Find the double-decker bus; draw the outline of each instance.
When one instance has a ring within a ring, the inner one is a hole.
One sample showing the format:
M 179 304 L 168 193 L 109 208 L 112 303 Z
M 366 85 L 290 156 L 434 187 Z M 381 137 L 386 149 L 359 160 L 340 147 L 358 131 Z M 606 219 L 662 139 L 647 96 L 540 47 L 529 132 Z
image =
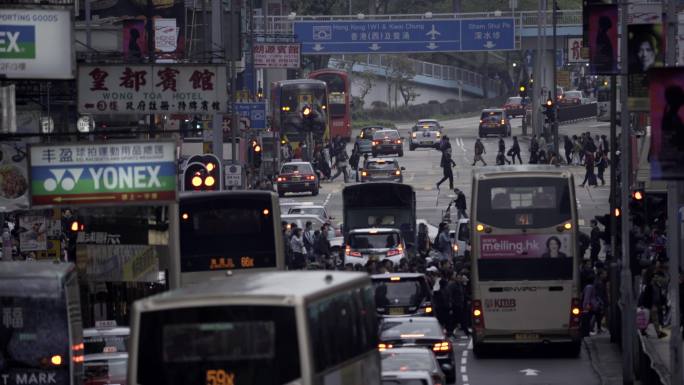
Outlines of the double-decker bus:
M 514 344 L 557 343 L 566 345 L 572 354 L 579 354 L 581 346 L 580 325 L 580 292 L 579 269 L 580 257 L 577 252 L 577 212 L 572 172 L 549 166 L 503 166 L 473 171 L 471 231 L 472 253 L 472 299 L 473 341 L 475 354 L 483 354 L 487 344 Z
M 229 272 L 284 270 L 285 260 L 280 219 L 280 210 L 275 192 L 251 190 L 246 191 L 196 192 L 182 193 L 179 202 L 180 260 L 176 262 L 181 265 L 175 270 L 180 272 L 180 285 L 182 286 L 225 275 Z
M 322 145 L 330 140 L 327 87 L 325 82 L 312 79 L 296 79 L 294 80 L 284 80 L 273 83 L 271 93 L 271 113 L 272 129 L 280 134 L 281 139 L 287 139 L 294 149 L 301 145 L 307 144 L 309 156 L 317 145 Z M 302 112 L 307 105 L 313 110 L 311 120 L 307 122 Z M 307 124 L 315 125 L 308 130 Z
M 343 139 L 349 141 L 351 137 L 351 89 L 349 75 L 346 71 L 328 68 L 319 70 L 313 71 L 307 76 L 311 79 L 323 80 L 327 84 L 330 121 L 330 134 L 332 138 L 339 136 Z
M 3 317 L 0 326 L 0 381 L 3 385 L 40 384 L 74 385 L 83 383 L 84 346 L 79 291 L 75 266 L 69 263 L 58 263 L 43 261 L 25 262 L 0 262 L 0 313 Z
M 298 384 L 304 385 L 343 384 L 380 385 L 380 359 L 378 349 L 378 327 L 373 290 L 370 277 L 363 273 L 320 271 L 268 272 L 237 275 L 176 290 L 137 301 L 133 306 L 131 344 L 128 375 L 128 385 L 200 385 L 256 384 L 265 385 Z

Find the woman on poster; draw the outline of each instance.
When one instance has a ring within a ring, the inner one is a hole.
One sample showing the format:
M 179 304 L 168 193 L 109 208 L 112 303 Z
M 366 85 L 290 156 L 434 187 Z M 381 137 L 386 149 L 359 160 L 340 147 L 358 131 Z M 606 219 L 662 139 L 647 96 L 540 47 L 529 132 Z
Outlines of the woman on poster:
M 559 238 L 555 236 L 550 236 L 547 240 L 546 244 L 547 250 L 543 255 L 542 253 L 542 258 L 564 258 L 568 256 L 560 251 L 561 247 L 561 242 Z

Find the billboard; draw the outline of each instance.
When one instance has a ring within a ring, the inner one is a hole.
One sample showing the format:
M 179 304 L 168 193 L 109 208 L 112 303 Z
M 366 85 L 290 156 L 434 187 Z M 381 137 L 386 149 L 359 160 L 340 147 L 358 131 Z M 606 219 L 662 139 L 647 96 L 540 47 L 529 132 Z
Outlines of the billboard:
M 573 38 L 568 38 L 567 43 L 567 55 L 569 63 L 584 63 L 588 61 L 587 59 L 582 57 L 581 52 L 582 48 L 584 47 L 582 38 L 577 38 L 571 37 Z
M 651 149 L 650 153 L 651 179 L 656 180 L 684 180 L 684 174 L 684 129 L 684 81 L 684 68 L 655 68 L 650 70 L 648 74 L 651 121 Z
M 535 234 L 533 235 L 484 235 L 480 237 L 480 258 L 485 259 L 508 259 L 531 258 L 548 258 L 571 257 L 571 239 L 570 234 L 561 234 L 553 235 Z
M 630 111 L 648 111 L 650 106 L 648 98 L 649 92 L 649 78 L 646 73 L 650 68 L 663 66 L 664 60 L 664 36 L 662 24 L 635 24 L 633 25 L 628 25 L 628 50 L 629 54 L 628 69 L 628 104 Z
M 590 71 L 594 74 L 617 74 L 618 28 L 618 10 L 617 5 L 593 5 L 586 8 L 588 13 L 589 23 L 588 38 L 590 58 Z
M 142 204 L 156 204 L 175 200 L 177 187 L 176 146 L 174 142 L 131 143 L 40 145 L 30 146 L 30 188 L 32 205 L 39 206 L 117 203 Z
M 73 79 L 75 68 L 74 43 L 72 14 L 69 10 L 3 9 L 0 12 L 0 77 L 5 77 L 9 79 Z
M 29 182 L 27 169 L 28 165 L 26 145 L 21 143 L 4 143 L 0 145 L 0 212 L 10 212 L 16 210 L 29 209 Z
M 294 43 L 254 43 L 254 64 L 255 68 L 277 68 L 300 69 L 300 61 L 301 45 Z
M 227 92 L 225 66 L 217 65 L 192 65 L 159 64 L 155 65 L 79 65 L 78 90 L 78 111 L 85 114 L 152 114 L 156 113 L 205 114 L 221 113 L 227 110 Z
M 142 61 L 148 56 L 147 35 L 145 27 L 145 20 L 132 19 L 123 21 L 123 55 L 125 60 L 131 61 L 135 60 Z

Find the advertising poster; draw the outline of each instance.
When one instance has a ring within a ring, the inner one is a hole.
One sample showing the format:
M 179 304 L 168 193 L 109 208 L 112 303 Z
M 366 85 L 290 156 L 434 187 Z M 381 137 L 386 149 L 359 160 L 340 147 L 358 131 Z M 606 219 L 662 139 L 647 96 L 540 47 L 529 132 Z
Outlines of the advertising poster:
M 177 48 L 177 44 L 179 29 L 176 24 L 176 19 L 168 18 L 158 18 L 154 20 L 155 55 L 158 63 L 161 59 L 170 62 L 174 58 L 174 54 Z
M 285 68 L 296 69 L 300 68 L 300 44 L 284 43 L 254 43 L 254 64 L 255 68 Z
M 590 12 L 589 7 L 593 5 L 607 5 L 612 3 L 612 0 L 582 0 L 582 16 L 583 20 L 582 24 L 583 28 L 583 33 L 582 42 L 584 47 L 589 47 L 589 18 Z
M 125 20 L 123 24 L 123 49 L 124 59 L 128 61 L 138 61 L 142 62 L 148 56 L 147 35 L 144 20 L 134 19 Z
M 570 247 L 571 243 L 571 238 L 569 234 L 547 235 L 538 235 L 484 235 L 481 237 L 480 252 L 480 259 L 506 259 L 529 258 L 558 258 L 571 257 Z
M 75 61 L 73 27 L 72 16 L 69 9 L 57 10 L 27 9 L 0 9 L 0 76 L 9 79 L 73 79 L 75 72 Z
M 588 38 L 590 57 L 590 71 L 594 74 L 613 74 L 617 73 L 618 31 L 618 10 L 617 5 L 593 5 L 588 8 L 589 25 Z
M 141 245 L 84 245 L 77 248 L 77 266 L 79 277 L 94 282 L 158 282 L 159 256 L 166 248 L 161 246 Z
M 664 40 L 663 28 L 661 24 L 636 24 L 632 25 L 628 25 L 628 49 L 629 53 L 628 72 L 628 103 L 630 111 L 648 111 L 650 106 L 648 98 L 649 92 L 649 80 L 647 73 L 649 69 L 662 66 L 665 54 L 664 49 Z
M 203 114 L 221 113 L 227 110 L 226 67 L 216 65 L 196 65 L 158 64 L 156 65 L 80 65 L 78 72 L 78 111 L 85 114 L 136 114 L 173 113 L 186 114 L 190 113 Z
M 684 180 L 684 119 L 684 68 L 654 68 L 649 71 L 648 76 L 650 85 L 649 90 L 651 125 L 651 149 L 650 153 L 651 179 L 656 180 Z
M 176 178 L 177 168 L 174 142 L 155 142 L 141 143 L 130 143 L 92 144 L 37 145 L 31 147 L 31 190 L 32 206 L 47 206 L 114 203 L 126 202 L 128 204 L 156 204 L 175 200 L 177 185 Z
M 568 38 L 567 43 L 568 43 L 567 50 L 568 63 L 584 63 L 588 61 L 587 59 L 582 57 L 581 52 L 583 47 L 584 47 L 582 38 Z
M 29 188 L 27 166 L 28 168 L 28 161 L 26 145 L 18 143 L 4 143 L 0 145 L 0 212 L 9 212 L 29 208 Z
M 20 252 L 37 251 L 43 251 L 47 250 L 47 233 L 48 221 L 46 217 L 42 216 L 35 216 L 23 215 L 19 217 L 19 228 Z

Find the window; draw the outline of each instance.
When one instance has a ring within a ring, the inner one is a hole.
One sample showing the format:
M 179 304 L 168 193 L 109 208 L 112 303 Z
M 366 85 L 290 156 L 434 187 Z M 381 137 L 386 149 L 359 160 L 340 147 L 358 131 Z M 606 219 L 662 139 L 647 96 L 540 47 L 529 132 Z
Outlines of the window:
M 291 174 L 295 173 L 306 174 L 312 174 L 314 173 L 312 168 L 310 164 L 307 164 L 303 163 L 301 164 L 287 164 L 282 166 L 281 170 L 281 174 Z
M 319 373 L 338 366 L 350 360 L 355 359 L 377 348 L 377 322 L 372 300 L 372 292 L 370 287 L 352 289 L 312 303 L 307 306 L 307 313 L 313 353 L 315 371 Z
M 350 246 L 354 249 L 372 249 L 395 248 L 400 244 L 400 239 L 398 233 L 386 233 L 372 234 L 369 233 L 365 234 L 352 234 L 350 237 Z
M 400 138 L 399 137 L 399 135 L 397 131 L 391 130 L 393 131 L 386 130 L 382 131 L 374 132 L 373 139 L 380 140 L 387 138 L 392 139 Z
M 375 299 L 377 307 L 400 306 L 404 307 L 411 306 L 418 306 L 427 299 L 427 286 L 422 280 L 416 279 L 402 279 L 399 281 L 392 281 L 383 279 L 373 281 L 375 292 Z
M 398 169 L 398 166 L 393 162 L 383 162 L 370 161 L 367 165 L 367 169 L 372 170 L 393 170 Z

